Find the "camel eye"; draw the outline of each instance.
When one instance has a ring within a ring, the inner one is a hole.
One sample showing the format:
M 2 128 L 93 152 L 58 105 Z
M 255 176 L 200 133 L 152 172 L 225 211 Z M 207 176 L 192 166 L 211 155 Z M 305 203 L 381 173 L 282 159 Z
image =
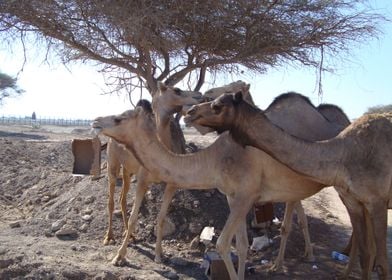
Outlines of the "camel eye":
M 214 113 L 219 114 L 221 112 L 222 106 L 212 103 L 211 106 L 211 107 L 214 112 Z
M 178 88 L 175 88 L 173 89 L 175 94 L 177 95 L 181 95 L 182 91 L 182 90 Z
M 114 120 L 115 124 L 117 125 L 121 123 L 122 118 L 120 117 L 115 117 Z

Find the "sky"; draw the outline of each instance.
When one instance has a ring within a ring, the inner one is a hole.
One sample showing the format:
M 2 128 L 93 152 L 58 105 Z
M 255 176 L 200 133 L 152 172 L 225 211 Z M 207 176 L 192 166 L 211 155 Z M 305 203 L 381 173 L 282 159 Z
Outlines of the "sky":
M 329 103 L 336 104 L 344 110 L 350 119 L 354 119 L 366 112 L 369 107 L 392 104 L 392 23 L 386 23 L 381 26 L 383 33 L 378 39 L 373 39 L 359 45 L 353 46 L 352 50 L 342 58 L 334 59 L 335 69 L 334 73 L 325 72 L 322 77 L 323 93 L 322 97 L 318 96 L 317 86 L 317 75 L 315 69 L 300 67 L 295 68 L 290 66 L 271 69 L 265 74 L 237 76 L 221 75 L 215 82 L 213 86 L 206 83 L 202 88 L 202 92 L 212 87 L 226 84 L 240 79 L 251 84 L 250 90 L 255 102 L 261 109 L 265 109 L 275 97 L 282 93 L 293 91 L 300 93 L 308 97 L 316 106 L 321 103 Z M 42 62 L 44 57 L 39 49 L 32 52 L 33 56 L 29 57 L 21 72 L 23 61 L 23 54 L 17 47 L 10 49 L 0 44 L 0 71 L 9 75 L 18 77 L 18 86 L 26 91 L 20 97 L 5 99 L 3 104 L 0 108 L 0 116 L 30 116 L 34 112 L 40 117 L 76 119 L 92 119 L 98 116 L 120 113 L 132 107 L 127 96 L 107 95 L 103 94 L 105 86 L 102 76 L 92 66 L 81 64 L 64 67 L 61 63 L 46 64 Z M 392 19 L 392 1 L 388 0 L 377 1 L 373 0 L 373 6 L 380 9 L 383 14 Z M 147 94 L 143 97 L 149 98 Z

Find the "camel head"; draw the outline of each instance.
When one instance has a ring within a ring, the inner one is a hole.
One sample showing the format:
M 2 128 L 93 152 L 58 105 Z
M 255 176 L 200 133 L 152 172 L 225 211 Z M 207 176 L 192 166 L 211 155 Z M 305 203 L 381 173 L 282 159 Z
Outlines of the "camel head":
M 202 126 L 207 128 L 211 131 L 216 131 L 220 133 L 230 129 L 236 121 L 237 115 L 237 108 L 236 108 L 239 104 L 244 103 L 243 98 L 242 91 L 232 94 L 224 93 L 213 101 L 207 102 L 192 106 L 187 112 L 187 114 L 184 119 L 185 123 L 188 125 L 196 126 L 194 125 Z
M 144 102 L 139 102 L 137 107 L 133 110 L 128 110 L 118 115 L 112 115 L 100 117 L 96 118 L 92 123 L 92 128 L 96 134 L 102 134 L 111 137 L 120 143 L 125 144 L 125 145 L 133 140 L 132 134 L 141 129 L 148 131 L 150 129 L 154 130 L 154 123 L 153 116 L 150 105 L 148 101 Z
M 237 81 L 220 87 L 213 88 L 206 91 L 203 96 L 203 100 L 206 101 L 212 101 L 214 100 L 221 95 L 225 93 L 235 93 L 241 91 L 243 96 L 244 100 L 253 105 L 254 105 L 254 103 L 249 91 L 250 87 L 250 84 L 248 84 L 240 80 Z
M 169 86 L 159 81 L 158 86 L 158 91 L 154 95 L 152 100 L 153 108 L 154 112 L 158 115 L 165 114 L 172 114 L 182 112 L 186 112 L 192 105 L 197 104 L 202 100 L 202 96 L 200 92 L 194 91 L 185 91 L 180 89 L 176 87 Z

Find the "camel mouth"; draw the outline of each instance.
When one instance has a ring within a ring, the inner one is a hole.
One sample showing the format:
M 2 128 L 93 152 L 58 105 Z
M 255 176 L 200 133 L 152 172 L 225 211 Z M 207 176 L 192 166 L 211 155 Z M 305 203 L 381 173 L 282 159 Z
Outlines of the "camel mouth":
M 187 127 L 191 127 L 196 120 L 200 118 L 200 116 L 196 116 L 188 114 L 184 116 L 184 122 L 186 126 Z
M 91 133 L 95 135 L 97 135 L 101 134 L 103 130 L 103 126 L 98 122 L 97 121 L 93 121 L 91 124 Z

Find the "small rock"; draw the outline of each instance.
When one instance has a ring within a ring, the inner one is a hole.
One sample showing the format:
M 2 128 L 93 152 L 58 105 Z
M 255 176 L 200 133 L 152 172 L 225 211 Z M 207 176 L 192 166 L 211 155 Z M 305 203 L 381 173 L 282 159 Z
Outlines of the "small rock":
M 52 232 L 56 232 L 57 231 L 61 228 L 66 224 L 66 221 L 63 219 L 59 219 L 61 220 L 58 220 L 53 223 L 52 222 L 51 228 Z
M 83 209 L 81 213 L 84 215 L 91 215 L 93 211 L 92 209 L 88 208 L 84 210 Z
M 98 274 L 94 279 L 95 280 L 115 280 L 119 278 L 114 274 L 113 273 L 108 271 L 106 271 L 102 272 L 99 276 Z
M 66 235 L 73 236 L 77 235 L 77 231 L 73 228 L 69 226 L 65 226 L 63 227 L 59 230 L 57 231 L 55 235 L 59 237 L 60 236 L 64 236 Z
M 41 200 L 43 201 L 41 202 L 48 202 L 50 200 L 50 196 L 48 195 L 44 195 L 46 196 L 43 196 Z
M 90 215 L 85 215 L 81 217 L 83 218 L 82 219 L 85 221 L 90 221 L 94 218 Z
M 49 212 L 46 216 L 45 219 L 47 220 L 54 219 L 56 216 L 57 215 L 53 212 Z
M 95 197 L 93 196 L 89 196 L 87 197 L 86 197 L 84 202 L 86 203 L 84 204 L 90 204 L 94 202 L 95 201 Z
M 79 229 L 81 232 L 86 232 L 88 228 L 88 224 L 84 223 Z
M 19 221 L 14 221 L 9 223 L 10 228 L 17 228 L 21 227 L 21 225 Z

